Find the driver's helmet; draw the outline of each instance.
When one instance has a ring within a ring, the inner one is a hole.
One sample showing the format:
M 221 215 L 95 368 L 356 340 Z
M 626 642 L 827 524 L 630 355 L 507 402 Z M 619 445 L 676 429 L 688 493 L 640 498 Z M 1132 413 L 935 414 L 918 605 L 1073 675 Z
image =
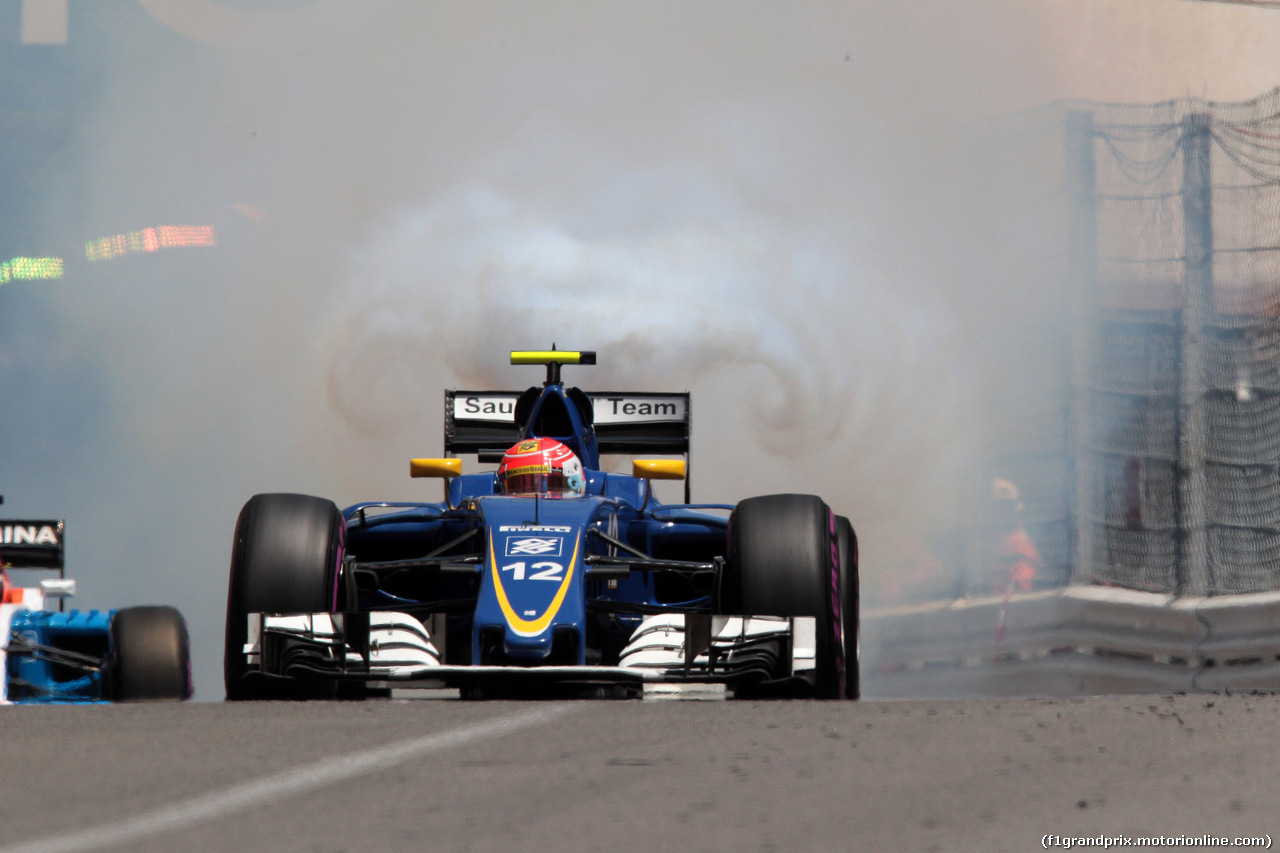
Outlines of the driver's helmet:
M 548 438 L 533 438 L 518 442 L 505 452 L 497 474 L 499 492 L 510 495 L 527 495 L 534 494 L 557 497 L 578 497 L 584 494 L 586 485 L 582 464 L 574 452 L 560 441 Z

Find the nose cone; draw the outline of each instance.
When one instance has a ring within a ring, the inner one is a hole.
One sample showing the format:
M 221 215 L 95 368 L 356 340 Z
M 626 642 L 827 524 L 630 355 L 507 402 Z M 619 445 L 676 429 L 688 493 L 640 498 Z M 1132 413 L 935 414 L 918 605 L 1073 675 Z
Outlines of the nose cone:
M 488 555 L 476 611 L 476 661 L 485 665 L 564 665 L 581 663 L 586 648 L 580 637 L 586 621 L 582 579 L 582 532 L 593 505 L 585 501 L 539 500 L 537 521 L 526 520 L 533 501 L 486 500 L 486 515 L 490 520 L 488 532 Z M 492 517 L 505 510 L 512 513 L 512 524 Z
M 504 634 L 503 650 L 506 657 L 514 662 L 523 662 L 533 664 L 545 662 L 551 653 L 553 628 L 549 626 L 546 631 L 539 635 L 534 637 L 523 636 L 512 631 L 511 626 L 506 626 Z

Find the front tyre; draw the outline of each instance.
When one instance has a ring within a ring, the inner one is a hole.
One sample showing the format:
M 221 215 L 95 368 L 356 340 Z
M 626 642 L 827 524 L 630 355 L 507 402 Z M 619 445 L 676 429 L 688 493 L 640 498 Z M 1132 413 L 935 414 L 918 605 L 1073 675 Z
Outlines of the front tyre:
M 248 668 L 244 649 L 247 639 L 247 620 L 250 613 L 302 613 L 333 612 L 338 609 L 339 577 L 345 539 L 345 521 L 333 501 L 300 494 L 259 494 L 248 500 L 241 512 L 236 526 L 229 580 L 224 667 L 227 700 L 321 698 L 326 692 L 313 683 L 265 679 Z
M 860 699 L 860 648 L 859 637 L 860 615 L 860 586 L 857 536 L 849 519 L 843 516 L 836 516 L 836 534 L 841 586 L 841 622 L 845 653 L 845 697 L 849 699 Z
M 837 544 L 836 517 L 819 497 L 810 495 L 785 494 L 749 498 L 739 503 L 731 514 L 725 601 L 743 614 L 815 618 L 815 655 L 814 695 L 818 698 L 840 698 L 847 695 L 845 653 L 841 623 L 842 610 L 841 575 Z
M 183 617 L 175 608 L 167 606 L 143 606 L 119 609 L 109 623 L 112 652 L 109 673 L 110 695 L 114 701 L 179 701 L 189 699 L 192 694 L 189 635 Z

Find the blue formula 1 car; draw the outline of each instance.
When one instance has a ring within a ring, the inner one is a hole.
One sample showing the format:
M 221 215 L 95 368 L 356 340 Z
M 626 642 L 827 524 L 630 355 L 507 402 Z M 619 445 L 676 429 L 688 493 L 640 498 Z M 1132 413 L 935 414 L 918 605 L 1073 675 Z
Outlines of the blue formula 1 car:
M 186 700 L 192 695 L 189 641 L 185 621 L 176 609 L 166 606 L 141 606 L 108 611 L 62 610 L 62 600 L 75 594 L 76 582 L 64 577 L 64 522 L 60 520 L 0 520 L 0 631 L 7 641 L 4 647 L 4 680 L 0 687 L 0 704 L 41 704 L 155 700 Z M 10 572 L 57 573 L 27 588 L 10 582 Z
M 228 700 L 385 696 L 393 686 L 455 687 L 466 697 L 576 695 L 625 697 L 692 684 L 721 684 L 731 696 L 858 697 L 858 547 L 851 523 L 813 495 L 781 494 L 750 498 L 734 506 L 689 503 L 690 398 L 688 394 L 585 393 L 560 381 L 563 364 L 595 364 L 594 352 L 513 352 L 513 364 L 545 364 L 546 382 L 522 392 L 446 391 L 444 458 L 411 460 L 411 476 L 444 478 L 446 495 L 440 503 L 361 503 L 340 511 L 332 501 L 299 494 L 258 494 L 245 504 L 235 528 L 226 625 L 225 681 Z M 685 503 L 664 505 L 654 495 L 654 479 L 685 479 Z M 635 458 L 631 476 L 600 470 L 600 454 L 644 454 L 662 458 Z M 497 471 L 463 474 L 461 453 L 500 465 Z

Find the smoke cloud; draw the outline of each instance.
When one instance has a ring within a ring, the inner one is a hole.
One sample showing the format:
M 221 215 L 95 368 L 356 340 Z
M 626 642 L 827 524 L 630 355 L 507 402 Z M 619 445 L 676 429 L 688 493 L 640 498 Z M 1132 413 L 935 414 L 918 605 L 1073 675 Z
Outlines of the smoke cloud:
M 816 492 L 858 525 L 871 574 L 894 540 L 951 524 L 982 451 L 1021 427 L 1004 412 L 993 422 L 989 400 L 1036 342 L 1017 318 L 1053 312 L 1027 272 L 1061 249 L 1059 233 L 992 196 L 990 120 L 1065 96 L 1134 100 L 1201 94 L 1225 99 L 1251 96 L 1277 83 L 1263 69 L 1280 44 L 1280 13 L 1191 2 L 1039 2 L 624 5 L 582 3 L 464 4 L 140 0 L 136 3 L 71 5 L 65 52 L 70 75 L 87 90 L 68 146 L 40 160 L 33 243 L 11 254 L 76 256 L 87 239 L 169 224 L 214 225 L 219 245 L 73 264 L 57 285 L 0 287 L 0 375 L 18 407 L 1 415 L 11 452 L 0 470 L 11 513 L 67 517 L 71 574 L 82 581 L 81 607 L 170 601 L 192 625 L 199 698 L 218 699 L 226 567 L 236 511 L 253 492 L 297 490 L 339 501 L 434 499 L 406 477 L 407 457 L 439 452 L 443 387 L 527 387 L 540 377 L 505 363 L 511 348 L 597 349 L 601 366 L 565 369 L 584 388 L 694 392 L 694 499 L 728 502 L 770 491 Z M 50 54 L 15 53 L 30 82 L 42 79 Z

